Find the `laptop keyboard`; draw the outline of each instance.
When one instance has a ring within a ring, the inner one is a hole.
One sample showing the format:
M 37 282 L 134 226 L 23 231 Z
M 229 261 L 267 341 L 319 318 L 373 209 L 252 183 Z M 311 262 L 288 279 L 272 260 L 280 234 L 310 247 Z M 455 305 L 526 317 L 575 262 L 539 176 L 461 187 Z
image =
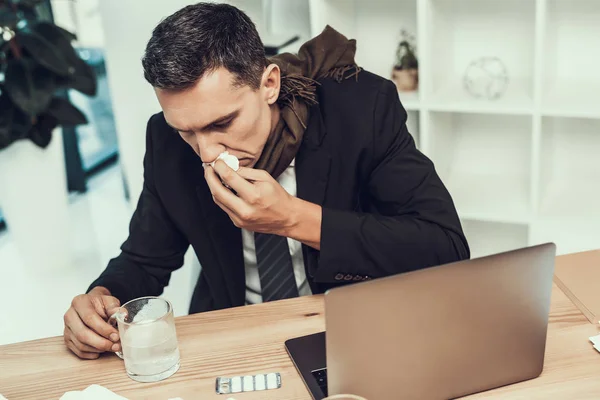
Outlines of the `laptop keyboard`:
M 328 396 L 327 381 L 327 371 L 326 367 L 321 369 L 312 371 L 312 373 L 323 393 L 326 398 Z

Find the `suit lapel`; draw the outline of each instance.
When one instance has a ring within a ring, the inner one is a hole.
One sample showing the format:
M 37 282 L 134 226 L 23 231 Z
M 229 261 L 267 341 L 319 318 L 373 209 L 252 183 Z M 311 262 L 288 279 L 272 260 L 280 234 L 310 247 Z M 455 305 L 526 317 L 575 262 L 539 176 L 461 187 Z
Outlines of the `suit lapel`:
M 227 290 L 228 296 L 231 302 L 231 306 L 242 306 L 245 302 L 245 278 L 243 252 L 241 230 L 234 225 L 227 214 L 219 207 L 215 204 L 205 181 L 201 184 L 197 186 L 196 191 L 199 198 L 205 224 L 210 240 L 210 245 L 220 266 L 220 271 L 212 271 L 211 276 L 215 279 L 219 279 Z M 213 298 L 218 298 L 218 293 L 214 293 Z
M 303 142 L 296 157 L 296 172 L 297 194 L 299 198 L 319 205 L 323 205 L 327 186 L 330 167 L 331 157 L 329 151 L 323 144 L 323 140 L 326 134 L 325 126 L 318 105 L 311 108 L 309 122 L 303 138 Z
M 303 143 L 296 157 L 296 166 L 295 170 L 296 174 L 297 192 L 298 197 L 309 202 L 323 206 L 327 187 L 331 161 L 331 157 L 327 147 L 322 143 L 326 134 L 325 126 L 318 106 L 314 106 L 311 110 L 311 116 L 303 139 Z M 303 243 L 302 248 L 303 257 L 307 276 L 312 278 L 316 272 L 318 265 L 318 260 L 319 252 Z M 314 294 L 320 291 L 316 285 L 313 279 L 309 279 L 309 283 Z

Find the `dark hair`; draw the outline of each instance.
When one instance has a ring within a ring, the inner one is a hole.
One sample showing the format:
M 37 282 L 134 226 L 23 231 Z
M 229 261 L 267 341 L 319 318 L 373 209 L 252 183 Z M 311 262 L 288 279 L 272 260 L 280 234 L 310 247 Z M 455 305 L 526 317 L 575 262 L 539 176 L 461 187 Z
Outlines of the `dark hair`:
M 163 20 L 153 31 L 152 36 L 147 45 L 142 61 L 145 79 L 154 87 L 163 89 L 176 90 L 186 89 L 194 85 L 204 74 L 223 66 L 235 76 L 235 85 L 247 85 L 255 89 L 259 87 L 262 74 L 267 63 L 264 47 L 254 24 L 246 14 L 237 8 L 228 4 L 206 3 L 198 3 L 184 8 Z

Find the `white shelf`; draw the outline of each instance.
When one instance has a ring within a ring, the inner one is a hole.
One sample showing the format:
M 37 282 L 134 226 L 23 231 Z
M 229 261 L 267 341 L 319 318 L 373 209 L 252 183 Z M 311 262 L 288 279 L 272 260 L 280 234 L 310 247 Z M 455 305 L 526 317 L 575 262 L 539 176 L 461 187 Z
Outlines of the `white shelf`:
M 413 35 L 417 35 L 417 0 L 372 0 L 368 1 L 360 0 L 312 0 L 315 9 L 311 10 L 312 28 L 313 33 L 318 34 L 328 24 L 349 38 L 356 39 L 361 45 L 357 46 L 356 61 L 362 67 L 374 73 L 387 78 L 391 77 L 392 69 L 396 61 L 396 50 L 401 38 L 401 30 L 405 29 Z
M 547 0 L 547 20 L 545 32 L 544 48 L 542 97 L 542 114 L 554 116 L 600 118 L 600 108 L 597 100 L 600 89 L 600 79 L 598 79 L 598 64 L 600 60 L 600 2 L 589 0 Z
M 407 113 L 407 120 L 406 124 L 409 132 L 413 137 L 417 146 L 420 147 L 420 116 L 418 111 L 409 110 Z
M 485 112 L 530 113 L 533 105 L 534 37 L 535 33 L 535 1 L 512 0 L 498 1 L 464 0 L 428 0 L 430 10 L 427 30 L 430 34 L 428 38 L 426 57 L 430 62 L 431 77 L 422 77 L 431 81 L 430 92 L 425 93 L 425 100 L 431 99 L 436 108 L 451 111 L 477 111 L 483 107 Z M 466 100 L 462 83 L 465 72 L 472 61 L 484 57 L 497 56 L 507 68 L 509 78 L 508 91 L 497 108 L 493 103 L 478 102 Z M 455 100 L 459 103 L 456 109 L 447 107 L 455 105 Z M 493 111 L 504 109 L 508 111 Z
M 520 223 L 527 223 L 531 220 L 530 197 L 530 172 L 529 159 L 531 155 L 531 117 L 430 112 L 430 139 L 432 146 L 432 156 L 439 174 L 453 197 L 461 217 L 486 221 Z
M 567 217 L 541 218 L 535 221 L 531 226 L 529 243 L 532 245 L 548 242 L 554 242 L 557 246 L 557 254 L 567 254 L 577 252 L 592 250 L 600 248 L 600 220 L 592 221 L 584 216 L 576 217 Z
M 489 223 L 478 221 L 462 220 L 462 226 L 471 250 L 471 258 L 477 258 L 506 251 L 509 251 L 527 246 L 529 233 L 527 225 L 523 225 L 502 223 Z M 490 240 L 491 236 L 495 240 Z
M 574 81 L 555 84 L 548 83 L 543 100 L 541 112 L 543 116 L 549 116 L 579 118 L 600 118 L 600 109 L 598 99 L 598 93 L 600 93 L 600 86 L 596 86 L 592 83 L 586 84 Z
M 566 177 L 553 179 L 544 187 L 540 211 L 540 216 L 576 217 L 582 215 L 586 215 L 590 221 L 595 218 L 598 224 L 597 228 L 600 232 L 600 173 L 595 181 L 582 179 L 569 179 Z M 595 160 L 600 163 L 600 159 Z
M 465 90 L 461 81 L 456 81 L 449 84 L 445 84 L 428 98 L 426 103 L 428 108 L 433 111 L 454 112 L 464 112 L 488 114 L 531 115 L 533 112 L 533 100 L 530 93 L 524 89 L 527 85 L 523 83 L 512 82 L 502 97 L 492 100 L 474 97 Z
M 575 217 L 583 215 L 591 219 L 595 217 L 600 220 L 600 120 L 568 118 L 557 118 L 545 117 L 542 121 L 542 156 L 540 181 L 541 185 L 541 202 L 539 210 L 539 214 L 544 217 Z
M 367 45 L 357 47 L 356 59 L 359 64 L 372 72 L 387 78 L 391 77 L 392 69 L 396 62 L 396 50 L 401 37 L 401 31 L 403 27 L 416 37 L 416 15 L 417 5 L 416 0 L 355 0 L 354 37 L 357 41 Z
M 421 107 L 420 102 L 419 93 L 418 91 L 408 92 L 403 92 L 399 91 L 398 93 L 402 104 L 405 109 L 408 110 L 418 111 Z
M 526 177 L 513 177 L 498 175 L 485 175 L 452 173 L 443 181 L 452 195 L 458 212 L 461 218 L 473 220 L 495 222 L 504 222 L 518 224 L 527 224 L 532 220 L 529 206 L 529 186 Z
M 357 60 L 362 67 L 389 79 L 401 28 L 407 29 L 417 37 L 419 66 L 419 91 L 412 93 L 398 93 L 408 115 L 408 128 L 421 150 L 433 161 L 440 176 L 452 195 L 461 218 L 466 221 L 469 240 L 475 256 L 548 241 L 556 242 L 560 253 L 600 248 L 600 76 L 600 0 L 373 0 L 310 0 L 312 26 L 314 35 L 327 23 L 357 41 Z M 509 82 L 506 92 L 497 100 L 478 99 L 468 93 L 463 84 L 466 70 L 471 62 L 482 57 L 498 57 L 508 69 Z

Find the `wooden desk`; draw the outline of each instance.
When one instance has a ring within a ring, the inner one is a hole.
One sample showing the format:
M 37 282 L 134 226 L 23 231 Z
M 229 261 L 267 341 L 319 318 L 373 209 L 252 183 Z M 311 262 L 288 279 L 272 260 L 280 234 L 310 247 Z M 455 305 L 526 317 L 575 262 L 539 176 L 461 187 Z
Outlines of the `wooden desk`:
M 115 356 L 108 354 L 95 361 L 81 361 L 66 350 L 61 337 L 46 339 L 0 347 L 0 392 L 10 400 L 42 399 L 47 400 L 59 399 L 65 391 L 81 390 L 94 383 L 100 384 L 129 399 L 150 399 L 165 400 L 179 396 L 185 400 L 206 399 L 226 400 L 229 396 L 215 395 L 215 377 L 220 376 L 241 375 L 277 371 L 282 374 L 282 389 L 233 395 L 236 400 L 254 399 L 269 400 L 309 400 L 310 396 L 287 354 L 283 344 L 286 339 L 323 330 L 324 326 L 322 295 L 184 317 L 176 320 L 182 360 L 181 368 L 175 375 L 165 381 L 153 384 L 136 383 L 127 377 L 122 361 Z M 591 346 L 587 338 L 599 332 L 563 293 L 558 287 L 554 285 L 544 373 L 536 379 L 469 397 L 492 399 L 600 399 L 600 355 Z

